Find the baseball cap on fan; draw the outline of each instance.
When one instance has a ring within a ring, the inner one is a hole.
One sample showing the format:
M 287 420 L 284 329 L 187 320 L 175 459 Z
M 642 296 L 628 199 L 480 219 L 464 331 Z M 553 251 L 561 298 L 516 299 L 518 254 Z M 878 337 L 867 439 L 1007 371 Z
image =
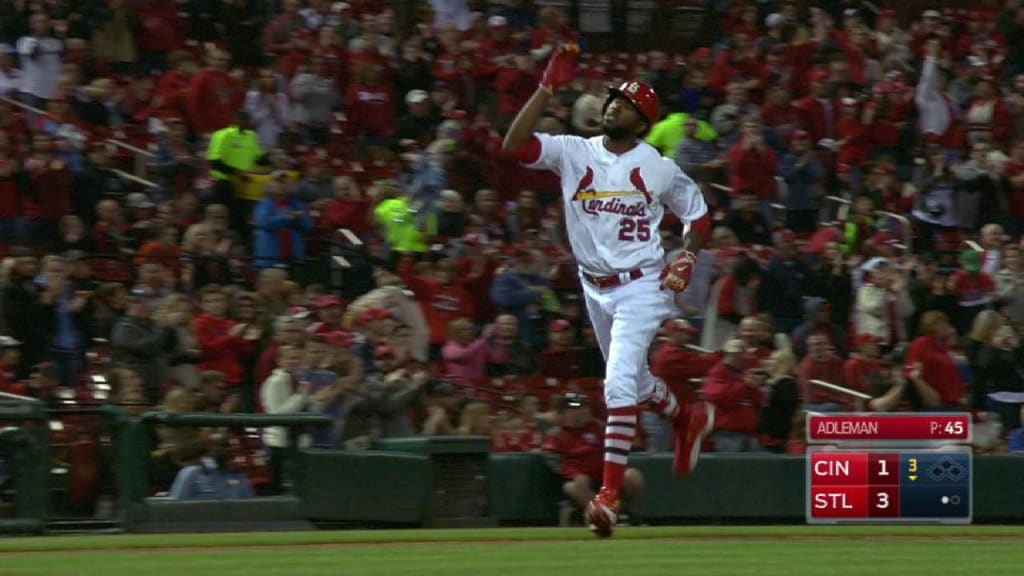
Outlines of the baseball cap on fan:
M 20 347 L 22 343 L 18 340 L 10 336 L 4 335 L 0 335 L 0 349 L 4 349 Z
M 585 395 L 574 393 L 568 393 L 559 399 L 558 407 L 563 411 L 568 409 L 581 408 L 589 404 L 589 400 Z
M 668 321 L 665 326 L 665 331 L 667 334 L 686 333 L 693 335 L 698 334 L 700 331 L 687 320 L 683 318 L 676 318 Z
M 765 19 L 765 26 L 768 28 L 774 28 L 784 23 L 785 17 L 778 13 L 770 13 Z
M 429 94 L 425 90 L 419 89 L 415 89 L 408 92 L 406 96 L 406 103 L 409 105 L 421 103 L 427 101 L 429 98 Z

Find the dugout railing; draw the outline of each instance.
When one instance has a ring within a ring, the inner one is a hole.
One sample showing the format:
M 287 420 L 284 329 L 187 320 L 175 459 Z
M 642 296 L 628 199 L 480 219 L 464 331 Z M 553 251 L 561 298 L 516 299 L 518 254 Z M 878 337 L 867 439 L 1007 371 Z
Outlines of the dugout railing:
M 12 509 L 13 514 L 0 516 L 0 532 L 19 533 L 38 533 L 45 531 L 49 512 L 49 468 L 47 450 L 48 437 L 46 423 L 48 416 L 45 405 L 36 399 L 7 393 L 0 393 L 0 458 L 3 462 L 4 481 L 0 483 L 0 501 Z
M 151 455 L 158 428 L 208 428 L 237 433 L 251 438 L 254 430 L 257 438 L 262 430 L 272 427 L 286 428 L 289 441 L 285 451 L 286 456 L 281 489 L 283 494 L 292 495 L 302 490 L 305 479 L 303 461 L 300 457 L 300 438 L 304 431 L 332 425 L 332 420 L 326 416 L 308 413 L 292 414 L 224 414 L 149 412 L 141 416 L 121 419 L 118 426 L 116 449 L 119 505 L 123 527 L 130 529 L 147 518 L 147 499 L 170 487 L 150 484 Z M 262 447 L 258 445 L 249 448 Z

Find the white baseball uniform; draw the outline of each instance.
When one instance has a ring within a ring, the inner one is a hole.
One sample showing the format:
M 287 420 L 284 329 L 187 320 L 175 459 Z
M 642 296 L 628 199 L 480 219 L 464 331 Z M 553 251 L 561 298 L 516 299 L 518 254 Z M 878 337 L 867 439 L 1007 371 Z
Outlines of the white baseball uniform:
M 554 170 L 561 178 L 568 236 L 580 269 L 588 313 L 606 362 L 605 399 L 608 408 L 635 406 L 653 394 L 655 382 L 647 363 L 649 346 L 660 325 L 673 311 L 673 292 L 660 289 L 659 276 L 666 262 L 658 229 L 667 207 L 684 222 L 693 222 L 706 214 L 707 208 L 699 188 L 672 160 L 662 157 L 655 148 L 642 141 L 634 148 L 618 156 L 603 146 L 603 136 L 588 138 L 535 134 L 541 145 L 540 158 L 527 168 Z M 598 288 L 587 277 L 619 276 L 620 285 Z

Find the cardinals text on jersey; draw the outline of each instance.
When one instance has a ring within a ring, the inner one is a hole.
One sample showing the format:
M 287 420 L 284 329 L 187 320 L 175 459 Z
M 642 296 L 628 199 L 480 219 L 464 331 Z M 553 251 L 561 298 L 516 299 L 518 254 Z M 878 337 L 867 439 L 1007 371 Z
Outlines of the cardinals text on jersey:
M 604 148 L 602 135 L 587 139 L 574 136 L 554 136 L 536 134 L 541 146 L 540 159 L 527 167 L 554 170 L 561 179 L 568 235 L 576 258 L 583 272 L 595 275 L 608 275 L 636 270 L 653 271 L 663 266 L 664 255 L 658 231 L 666 206 L 684 222 L 691 222 L 706 214 L 707 208 L 699 189 L 671 160 L 661 157 L 655 148 L 643 142 L 620 156 Z

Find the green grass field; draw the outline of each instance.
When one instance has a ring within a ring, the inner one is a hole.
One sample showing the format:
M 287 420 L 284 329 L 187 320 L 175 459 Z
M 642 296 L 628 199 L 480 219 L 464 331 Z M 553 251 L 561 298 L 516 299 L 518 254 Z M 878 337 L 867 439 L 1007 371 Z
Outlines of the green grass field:
M 123 576 L 318 576 L 323 575 L 396 576 L 407 574 L 418 576 L 598 576 L 697 575 L 701 576 L 898 575 L 929 573 L 946 576 L 1015 574 L 1024 566 L 1024 527 L 738 527 L 622 528 L 611 541 L 596 541 L 583 529 L 523 529 L 370 531 L 38 537 L 0 539 L 0 576 Z

